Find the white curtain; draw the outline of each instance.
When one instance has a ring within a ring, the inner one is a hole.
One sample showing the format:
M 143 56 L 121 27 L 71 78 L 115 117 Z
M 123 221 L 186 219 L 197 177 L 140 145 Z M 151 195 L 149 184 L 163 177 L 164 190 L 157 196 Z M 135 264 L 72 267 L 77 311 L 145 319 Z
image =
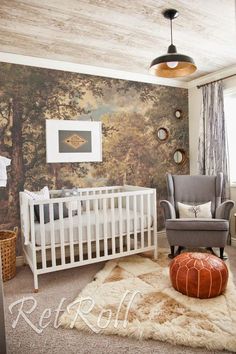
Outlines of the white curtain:
M 230 195 L 229 170 L 229 162 L 227 138 L 226 129 L 224 109 L 223 85 L 221 80 L 202 87 L 202 109 L 200 123 L 199 149 L 198 152 L 198 165 L 199 173 L 205 175 L 215 175 L 219 172 L 223 172 L 224 176 L 223 191 L 222 196 L 223 200 L 228 199 Z

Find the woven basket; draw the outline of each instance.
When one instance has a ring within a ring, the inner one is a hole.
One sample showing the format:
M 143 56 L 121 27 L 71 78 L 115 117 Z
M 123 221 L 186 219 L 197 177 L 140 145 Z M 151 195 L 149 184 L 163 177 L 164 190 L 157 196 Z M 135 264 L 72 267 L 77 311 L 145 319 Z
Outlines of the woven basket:
M 18 232 L 18 228 L 16 227 L 15 226 L 14 231 L 6 230 L 0 230 L 0 249 L 2 264 L 2 278 L 4 282 L 14 277 L 16 273 L 16 241 Z

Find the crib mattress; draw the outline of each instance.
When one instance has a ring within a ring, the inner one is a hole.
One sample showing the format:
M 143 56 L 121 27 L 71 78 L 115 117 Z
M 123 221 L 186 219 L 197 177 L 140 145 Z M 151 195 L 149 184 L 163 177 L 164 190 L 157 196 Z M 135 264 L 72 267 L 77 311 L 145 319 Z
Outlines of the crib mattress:
M 74 242 L 79 242 L 79 232 L 78 228 L 80 222 L 82 226 L 82 242 L 87 242 L 88 234 L 88 218 L 85 212 L 80 215 L 80 220 L 78 215 L 72 217 L 72 222 L 73 238 Z M 96 216 L 94 211 L 90 211 L 90 227 L 91 241 L 96 241 L 96 227 L 95 229 L 96 221 Z M 98 211 L 99 233 L 99 239 L 103 240 L 105 236 L 104 223 L 104 216 L 103 211 Z M 70 222 L 69 218 L 63 218 L 64 228 L 63 226 L 64 234 L 64 242 L 69 244 L 70 238 Z M 61 244 L 60 220 L 54 220 L 54 232 L 55 244 Z M 115 207 L 114 212 L 115 228 L 115 236 L 119 236 L 120 232 L 120 228 L 119 224 L 120 216 L 119 209 Z M 107 238 L 112 238 L 112 227 L 111 222 L 112 218 L 112 214 L 111 210 L 107 210 Z M 46 223 L 48 224 L 44 224 L 45 230 L 45 245 L 51 245 L 51 227 L 50 223 Z M 39 223 L 35 223 L 35 237 L 37 246 L 41 246 L 42 242 L 42 237 Z M 127 233 L 127 213 L 126 209 L 122 209 L 122 232 L 123 234 Z M 130 233 L 134 233 L 134 212 L 131 210 L 129 210 L 129 220 L 130 218 L 129 229 Z M 137 225 L 137 232 L 141 232 L 141 213 L 136 211 Z M 144 229 L 148 229 L 148 215 L 144 213 L 143 217 Z M 150 226 L 151 228 L 154 219 L 150 216 Z

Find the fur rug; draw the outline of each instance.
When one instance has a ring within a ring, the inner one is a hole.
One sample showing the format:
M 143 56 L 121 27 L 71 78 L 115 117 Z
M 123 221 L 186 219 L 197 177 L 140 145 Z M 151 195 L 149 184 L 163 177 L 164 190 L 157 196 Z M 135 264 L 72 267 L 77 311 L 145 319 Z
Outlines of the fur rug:
M 80 330 L 88 330 L 96 333 L 113 334 L 134 337 L 140 339 L 153 339 L 193 347 L 201 347 L 216 350 L 227 350 L 236 352 L 236 290 L 230 273 L 226 292 L 222 295 L 212 299 L 203 300 L 188 297 L 179 293 L 172 288 L 169 278 L 168 259 L 166 253 L 160 253 L 157 263 L 145 256 L 136 255 L 108 261 L 102 270 L 96 274 L 95 280 L 86 286 L 73 303 L 69 305 L 60 319 L 61 326 L 68 328 L 76 328 Z

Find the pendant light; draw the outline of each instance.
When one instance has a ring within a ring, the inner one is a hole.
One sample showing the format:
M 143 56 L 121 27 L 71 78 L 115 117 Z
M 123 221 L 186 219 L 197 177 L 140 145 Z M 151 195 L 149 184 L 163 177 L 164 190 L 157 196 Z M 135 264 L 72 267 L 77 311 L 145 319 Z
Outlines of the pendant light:
M 191 74 L 197 70 L 196 66 L 193 59 L 189 56 L 177 53 L 177 49 L 173 42 L 172 24 L 172 20 L 178 17 L 178 11 L 174 9 L 168 9 L 163 12 L 163 16 L 170 20 L 171 38 L 171 43 L 166 54 L 158 57 L 153 60 L 150 66 L 150 73 L 160 77 L 172 78 L 186 76 Z

